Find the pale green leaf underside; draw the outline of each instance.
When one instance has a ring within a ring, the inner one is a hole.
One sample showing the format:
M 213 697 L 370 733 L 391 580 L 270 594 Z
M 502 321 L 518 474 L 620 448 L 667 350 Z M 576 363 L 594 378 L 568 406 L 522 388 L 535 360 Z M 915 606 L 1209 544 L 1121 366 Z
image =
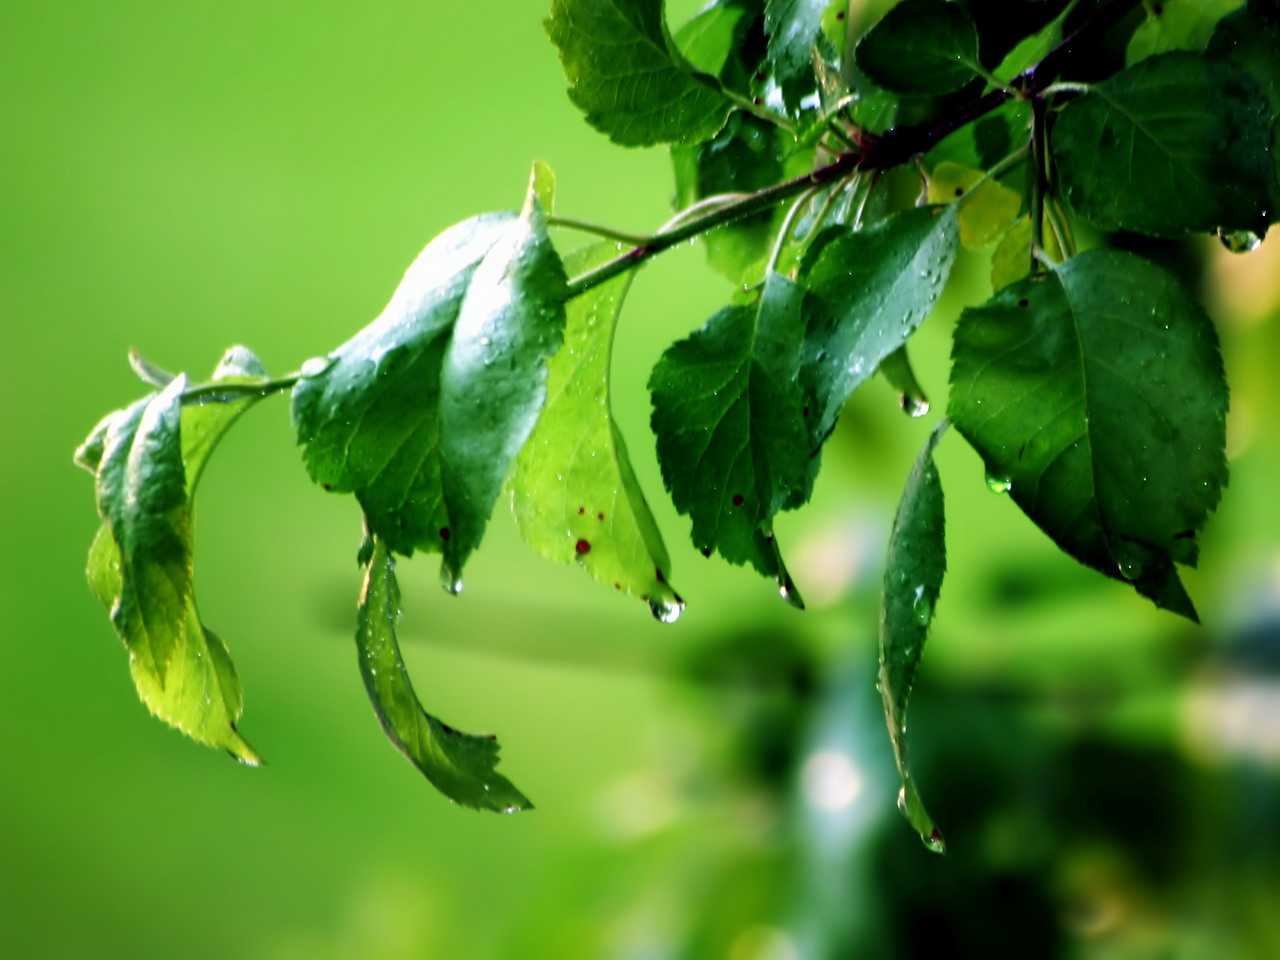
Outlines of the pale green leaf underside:
M 898 806 L 929 849 L 941 853 L 944 849 L 942 835 L 927 812 L 910 773 L 906 736 L 908 703 L 946 571 L 944 503 L 942 487 L 931 455 L 945 425 L 933 431 L 908 477 L 892 527 L 886 560 L 880 616 L 878 684 L 886 722 L 902 786 Z
M 1129 583 L 1158 605 L 1194 619 L 1195 613 L 1173 563 L 1195 564 L 1196 537 L 1219 498 L 1228 476 L 1224 454 L 1227 390 L 1215 331 L 1205 313 L 1172 276 L 1134 254 L 1098 249 L 1071 259 L 1050 274 L 1030 277 L 1003 289 L 985 305 L 965 310 L 954 338 L 950 417 L 983 457 L 990 475 L 1006 483 L 1019 507 L 1071 556 L 1109 576 Z
M 1098 84 L 1064 110 L 1053 129 L 1053 154 L 1067 201 L 1077 213 L 1102 230 L 1129 230 L 1159 236 L 1175 236 L 1192 231 L 1210 231 L 1218 228 L 1264 230 L 1271 191 L 1270 111 L 1255 82 L 1246 73 L 1228 64 L 1180 51 L 1151 57 Z
M 413 688 L 398 645 L 396 626 L 400 613 L 400 596 L 392 553 L 384 541 L 374 537 L 358 602 L 356 640 L 359 666 L 371 703 L 389 739 L 445 797 L 470 808 L 509 813 L 532 809 L 532 803 L 496 769 L 500 750 L 496 738 L 460 733 L 424 711 Z
M 670 584 L 670 561 L 660 533 L 633 472 L 626 446 L 611 413 L 611 360 L 615 325 L 635 273 L 627 273 L 570 301 L 567 308 L 565 344 L 549 365 L 546 405 L 532 434 L 518 457 L 511 481 L 513 511 L 524 539 L 542 556 L 560 563 L 578 563 L 596 580 L 649 603 L 658 611 L 681 603 Z M 615 244 L 599 244 L 566 259 L 568 271 L 576 276 L 617 254 Z
M 665 142 L 692 143 L 707 138 L 719 128 L 731 104 L 710 76 L 695 73 L 674 48 L 664 22 L 661 0 L 555 0 L 545 27 L 559 51 L 568 82 L 570 99 L 585 113 L 587 121 L 622 146 L 641 146 Z

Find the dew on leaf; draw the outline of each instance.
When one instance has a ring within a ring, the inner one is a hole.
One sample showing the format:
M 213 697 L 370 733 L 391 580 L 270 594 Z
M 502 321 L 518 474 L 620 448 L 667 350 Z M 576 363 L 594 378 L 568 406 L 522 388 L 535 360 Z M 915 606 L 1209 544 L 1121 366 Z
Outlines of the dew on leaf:
M 905 393 L 900 394 L 900 407 L 909 417 L 919 418 L 928 414 L 930 410 L 930 403 L 924 396 Z
M 1261 236 L 1249 230 L 1226 230 L 1220 227 L 1217 232 L 1217 236 L 1223 247 L 1232 253 L 1240 254 L 1252 252 L 1261 244 Z
M 985 480 L 987 486 L 990 491 L 997 494 L 1006 494 L 1010 492 L 1012 488 L 1012 482 L 1010 478 L 988 470 Z
M 676 622 L 682 614 L 685 608 L 685 603 L 677 594 L 671 594 L 670 596 L 658 597 L 650 597 L 648 601 L 653 617 L 666 625 Z
M 933 606 L 931 600 L 925 593 L 924 585 L 919 585 L 915 587 L 912 607 L 913 615 L 917 623 L 921 626 L 928 626 L 933 616 Z
M 332 359 L 327 357 L 312 357 L 303 362 L 299 369 L 300 374 L 304 377 L 316 377 L 321 375 L 327 371 L 332 363 Z

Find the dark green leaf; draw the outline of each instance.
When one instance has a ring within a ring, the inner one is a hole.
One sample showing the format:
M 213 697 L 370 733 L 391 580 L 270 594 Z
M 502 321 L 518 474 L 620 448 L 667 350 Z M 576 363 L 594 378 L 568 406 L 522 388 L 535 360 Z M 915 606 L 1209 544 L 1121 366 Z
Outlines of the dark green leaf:
M 294 390 L 294 420 L 311 477 L 327 489 L 357 494 L 372 530 L 397 551 L 440 550 L 444 555 L 443 577 L 450 590 L 459 590 L 462 565 L 479 543 L 503 479 L 534 424 L 545 397 L 546 363 L 562 341 L 566 277 L 546 234 L 545 219 L 535 195 L 547 178 L 534 176 L 522 216 L 486 215 L 463 222 L 433 240 L 410 268 L 382 316 L 337 350 L 322 373 L 302 379 Z
M 92 589 L 111 613 L 112 621 L 130 653 L 130 669 L 140 698 L 153 714 L 199 742 L 225 749 L 242 762 L 255 765 L 261 761 L 235 729 L 244 705 L 239 683 L 224 642 L 200 620 L 193 591 L 193 500 L 198 481 L 215 446 L 236 419 L 260 398 L 246 393 L 229 402 L 182 403 L 186 377 L 176 377 L 164 389 L 111 416 L 97 452 L 99 508 L 104 521 L 90 549 L 87 573 Z M 226 353 L 212 379 L 228 383 L 264 380 L 256 356 L 239 346 Z M 82 447 L 77 456 L 86 464 L 95 458 Z M 97 427 L 85 446 L 96 446 Z
M 673 619 L 684 605 L 670 585 L 670 561 L 660 533 L 633 472 L 626 446 L 611 412 L 611 356 L 616 323 L 635 272 L 630 272 L 581 295 L 568 303 L 564 347 L 549 363 L 546 406 L 517 460 L 512 482 L 512 506 L 523 537 L 543 556 L 562 563 L 577 562 L 597 580 L 646 601 L 659 619 Z M 568 258 L 567 265 L 574 275 L 598 265 L 617 253 L 615 245 L 605 242 Z
M 662 355 L 649 380 L 653 403 L 652 426 L 663 476 L 677 510 L 691 517 L 693 543 L 705 552 L 714 549 L 732 563 L 749 562 L 765 575 L 777 578 L 786 595 L 793 592 L 772 534 L 772 517 L 786 505 L 806 500 L 810 488 L 809 447 L 797 379 L 803 333 L 804 289 L 778 274 L 768 276 L 757 305 L 725 307 L 690 337 L 673 345 Z
M 496 771 L 500 749 L 495 737 L 465 734 L 449 726 L 424 711 L 413 688 L 398 645 L 396 626 L 400 613 L 400 593 L 395 574 L 395 562 L 385 541 L 373 536 L 358 604 L 356 640 L 360 670 L 373 707 L 389 739 L 440 792 L 460 805 L 507 814 L 532 809 L 532 803 L 512 784 Z
M 883 358 L 879 366 L 879 370 L 892 387 L 899 392 L 901 408 L 911 417 L 922 417 L 930 411 L 930 402 L 924 389 L 920 384 L 911 364 L 906 344 Z
M 945 207 L 922 207 L 899 213 L 863 231 L 847 233 L 823 245 L 815 261 L 802 274 L 813 295 L 806 304 L 808 319 L 801 370 L 811 410 L 808 420 L 815 445 L 828 437 L 847 399 L 858 386 L 872 376 L 883 359 L 901 347 L 924 320 L 942 292 L 956 256 L 959 239 L 954 205 Z
M 1023 511 L 1071 556 L 1109 576 L 1129 583 L 1160 606 L 1194 619 L 1195 615 L 1173 563 L 1195 564 L 1197 534 L 1217 502 L 1228 475 L 1224 454 L 1227 392 L 1216 334 L 1205 313 L 1172 276 L 1134 254 L 1099 249 L 1074 257 L 1050 274 L 1030 277 L 1004 289 L 984 306 L 965 310 L 955 334 L 950 417 L 984 459 L 993 490 L 1008 491 Z
M 782 179 L 784 171 L 784 149 L 776 127 L 744 111 L 733 111 L 722 129 L 708 141 L 696 145 L 671 147 L 675 172 L 677 208 L 685 208 L 703 198 L 721 193 L 750 192 L 773 184 Z M 772 212 L 764 212 L 732 223 L 704 235 L 709 261 L 713 267 L 736 283 L 753 267 L 759 268 L 768 255 L 776 218 Z
M 742 45 L 744 29 L 753 18 L 749 0 L 719 0 L 708 4 L 675 32 L 674 41 L 680 53 L 689 64 L 702 73 L 719 78 L 735 54 L 739 52 Z
M 573 102 L 586 113 L 586 119 L 620 145 L 639 146 L 665 142 L 695 143 L 713 134 L 721 126 L 730 104 L 711 77 L 696 73 L 671 43 L 663 17 L 661 0 L 553 0 L 551 15 L 545 23 L 550 37 L 559 49 Z
M 1248 8 L 1223 19 L 1212 37 L 1209 47 L 1210 55 L 1233 63 L 1246 70 L 1261 87 L 1269 102 L 1272 115 L 1270 144 L 1273 163 L 1273 194 L 1269 215 L 1273 222 L 1280 217 L 1280 7 L 1255 0 Z
M 978 58 L 978 35 L 972 19 L 961 6 L 939 0 L 905 0 L 892 8 L 858 43 L 855 54 L 858 67 L 878 84 L 893 92 L 908 94 L 945 94 L 957 89 L 974 79 Z
M 816 87 L 813 72 L 813 52 L 823 39 L 823 16 L 833 0 L 768 0 L 765 10 L 765 29 L 768 36 L 768 57 L 775 78 L 782 90 L 788 106 L 796 106 L 803 95 Z M 835 0 L 843 5 L 846 0 Z
M 945 852 L 943 837 L 924 807 L 909 770 L 906 739 L 908 703 L 946 571 L 944 501 L 939 477 L 932 458 L 933 449 L 946 426 L 945 422 L 930 435 L 908 478 L 893 523 L 886 560 L 880 616 L 878 686 L 901 783 L 898 806 L 929 849 L 938 853 Z
M 1052 135 L 1054 155 L 1065 196 L 1076 212 L 1102 230 L 1129 230 L 1159 236 L 1174 236 L 1190 231 L 1209 231 L 1217 228 L 1257 230 L 1265 227 L 1273 172 L 1269 153 L 1270 113 L 1254 80 L 1231 65 L 1188 53 L 1171 53 L 1151 57 L 1092 87 L 1091 92 L 1071 103 L 1059 117 Z

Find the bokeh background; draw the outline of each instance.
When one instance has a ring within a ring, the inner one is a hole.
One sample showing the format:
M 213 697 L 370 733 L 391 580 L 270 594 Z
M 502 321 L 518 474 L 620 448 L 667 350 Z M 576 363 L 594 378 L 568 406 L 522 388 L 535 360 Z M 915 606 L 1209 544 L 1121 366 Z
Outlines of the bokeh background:
M 804 957 L 990 956 L 1124 958 L 1280 956 L 1280 385 L 1280 237 L 1240 257 L 1207 242 L 1177 253 L 1187 282 L 1202 289 L 1220 326 L 1232 384 L 1231 487 L 1205 538 L 1202 570 L 1187 577 L 1207 626 L 1186 626 L 1064 558 L 1004 498 L 987 492 L 979 459 L 952 435 L 938 454 L 948 503 L 950 570 L 911 715 L 920 781 L 951 848 L 945 859 L 927 853 L 894 810 L 896 783 L 873 683 L 878 570 L 897 492 L 936 415 L 909 421 L 880 380 L 858 392 L 829 450 L 812 506 L 778 524 L 811 610 L 797 615 L 756 575 L 700 558 L 662 492 L 647 424 L 646 375 L 663 347 L 706 319 L 728 292 L 695 246 L 674 251 L 644 270 L 621 323 L 615 377 L 618 414 L 669 545 L 689 611 L 674 627 L 523 547 L 506 512 L 497 515 L 460 600 L 442 595 L 433 558 L 403 564 L 405 653 L 424 701 L 451 724 L 501 735 L 505 770 L 539 805 L 535 813 L 497 818 L 452 808 L 387 745 L 364 697 L 352 648 L 358 518 L 355 505 L 312 487 L 294 450 L 285 399 L 263 403 L 231 433 L 204 479 L 199 508 L 197 575 L 203 613 L 231 645 L 247 694 L 243 729 L 269 765 L 245 770 L 152 721 L 134 697 L 122 649 L 82 580 L 83 555 L 96 524 L 90 478 L 71 466 L 70 452 L 101 414 L 140 392 L 124 361 L 131 345 L 165 367 L 204 373 L 230 343 L 248 343 L 278 373 L 334 346 L 378 312 L 410 259 L 440 229 L 475 212 L 517 205 L 533 158 L 557 168 L 560 211 L 643 231 L 665 219 L 673 187 L 664 150 L 619 151 L 578 119 L 534 2 L 6 2 L 0 5 L 0 431 L 0 623 L 0 957 L 174 958 L 671 957 L 783 960 Z M 987 295 L 983 257 L 965 256 L 945 300 L 915 341 L 917 371 L 941 408 L 950 330 L 960 306 Z

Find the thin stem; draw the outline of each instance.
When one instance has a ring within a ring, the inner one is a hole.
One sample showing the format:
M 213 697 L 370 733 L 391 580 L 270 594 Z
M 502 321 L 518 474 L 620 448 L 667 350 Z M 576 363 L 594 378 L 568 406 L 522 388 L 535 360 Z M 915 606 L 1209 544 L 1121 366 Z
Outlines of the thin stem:
M 747 193 L 723 193 L 713 195 L 703 198 L 690 206 L 676 213 L 657 230 L 656 234 L 662 234 L 670 231 L 697 215 L 704 213 L 709 210 L 722 208 L 745 200 L 751 195 Z
M 763 105 L 748 97 L 722 86 L 721 91 L 725 97 L 742 110 L 749 112 L 755 116 L 780 128 L 793 136 L 796 134 L 796 128 L 790 121 L 773 111 L 766 109 Z
M 792 205 L 785 216 L 778 230 L 774 245 L 770 254 L 765 271 L 766 278 L 775 271 L 777 265 L 788 238 L 803 206 L 812 199 L 821 188 L 817 186 L 813 186 L 801 194 Z
M 638 245 L 648 242 L 651 238 L 647 236 L 623 231 L 606 226 L 574 218 L 555 216 L 547 217 L 547 225 L 575 230 L 633 245 Z
M 1030 195 L 1029 202 L 1032 229 L 1031 246 L 1032 268 L 1033 272 L 1037 271 L 1043 241 L 1046 171 L 1044 154 L 1046 125 L 1046 103 L 1040 96 L 1032 99 L 1032 132 L 1030 146 L 1031 167 L 1028 173 L 1029 191 Z
M 190 388 L 183 392 L 181 399 L 183 403 L 223 402 L 225 398 L 236 398 L 248 396 L 256 396 L 265 397 L 281 391 L 291 389 L 302 377 L 302 373 L 292 373 L 276 379 L 249 383 L 218 382 L 203 384 Z
M 1060 93 L 1089 93 L 1092 89 L 1092 85 L 1085 83 L 1062 81 L 1049 84 L 1041 93 L 1043 97 L 1050 97 Z
M 1072 227 L 1064 207 L 1060 204 L 1056 196 L 1051 196 L 1049 202 L 1049 209 L 1055 219 L 1054 221 L 1062 232 L 1067 246 L 1062 250 L 1067 257 L 1076 256 L 1077 247 Z
M 1059 219 L 1056 204 L 1046 201 L 1045 208 L 1046 219 L 1059 250 L 1064 257 L 1069 258 L 1075 254 L 1068 241 L 1067 236 Z
M 797 253 L 797 262 L 802 261 L 809 248 L 812 244 L 827 216 L 830 212 L 839 196 L 845 189 L 851 179 L 855 179 L 857 175 L 853 174 L 832 186 L 825 197 L 822 205 L 814 215 L 810 229 L 804 238 Z

